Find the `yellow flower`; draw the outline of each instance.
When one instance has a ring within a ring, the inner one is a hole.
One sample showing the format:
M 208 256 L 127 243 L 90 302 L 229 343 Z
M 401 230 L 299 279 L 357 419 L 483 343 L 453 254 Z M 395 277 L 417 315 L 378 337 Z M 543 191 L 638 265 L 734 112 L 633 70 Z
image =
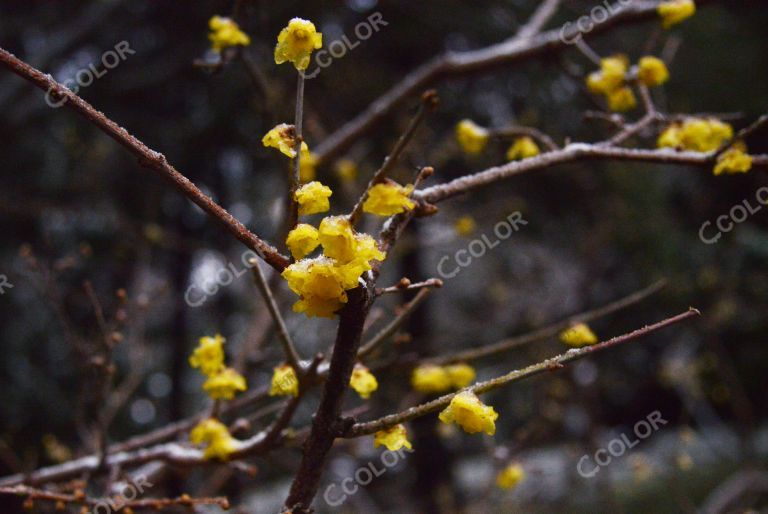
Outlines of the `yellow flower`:
M 375 432 L 374 444 L 374 448 L 384 445 L 389 451 L 396 451 L 404 447 L 410 450 L 413 447 L 407 438 L 407 431 L 404 425 L 399 424 L 383 430 Z
M 629 66 L 629 62 L 626 56 L 620 54 L 615 56 L 601 59 L 601 69 L 589 75 L 586 82 L 589 90 L 593 93 L 607 95 L 622 87 L 625 82 L 625 77 Z
M 356 364 L 351 375 L 350 384 L 353 389 L 364 399 L 368 399 L 372 392 L 376 391 L 378 387 L 378 381 L 368 368 L 360 364 Z
M 289 23 L 288 26 L 282 29 L 278 36 L 274 54 L 276 64 L 281 64 L 288 61 L 292 62 L 297 70 L 306 70 L 309 64 L 312 51 L 322 47 L 322 34 L 317 32 L 314 24 L 310 21 L 299 18 L 292 18 Z
M 367 234 L 356 234 L 354 241 L 354 258 L 348 262 L 338 266 L 338 271 L 342 285 L 346 289 L 351 289 L 358 286 L 358 280 L 362 274 L 372 268 L 370 261 L 373 260 L 383 261 L 387 255 L 384 252 L 380 251 L 374 238 Z
M 294 368 L 287 364 L 283 364 L 274 368 L 274 371 L 271 382 L 271 387 L 269 392 L 269 396 L 285 396 L 290 395 L 297 397 L 299 393 L 299 382 Z
M 463 151 L 469 154 L 478 154 L 482 152 L 488 143 L 489 138 L 489 134 L 488 130 L 476 124 L 472 121 L 468 119 L 463 119 L 456 126 L 456 137 Z
M 457 219 L 454 224 L 454 228 L 457 233 L 462 236 L 467 236 L 474 232 L 476 228 L 476 224 L 474 220 L 471 216 L 464 216 Z
M 320 244 L 318 236 L 319 234 L 316 228 L 308 224 L 298 224 L 294 229 L 290 231 L 286 240 L 286 244 L 291 252 L 292 256 L 296 259 L 301 259 L 313 251 Z
M 229 400 L 233 399 L 236 391 L 245 391 L 247 387 L 245 378 L 232 368 L 227 368 L 209 377 L 203 384 L 203 388 L 209 395 L 213 399 L 222 399 Z
M 317 157 L 311 153 L 306 142 L 302 142 L 301 147 L 301 153 L 299 165 L 299 181 L 304 184 L 313 181 L 316 176 Z
M 444 367 L 444 369 L 448 375 L 451 382 L 451 386 L 456 389 L 461 389 L 467 386 L 473 382 L 476 376 L 476 373 L 473 367 L 464 363 L 460 363 L 449 365 Z
M 675 123 L 668 126 L 659 136 L 657 140 L 657 144 L 658 148 L 677 148 L 682 146 L 682 133 L 681 124 Z
M 411 384 L 414 389 L 419 392 L 429 394 L 445 392 L 451 389 L 451 378 L 445 369 L 440 366 L 430 364 L 426 364 L 416 367 L 413 371 L 411 377 Z
M 669 77 L 669 72 L 666 65 L 662 60 L 652 56 L 644 56 L 639 60 L 638 67 L 638 80 L 645 85 L 649 87 L 656 87 L 668 81 Z
M 217 458 L 222 460 L 226 460 L 230 454 L 236 451 L 239 445 L 237 440 L 231 436 L 226 426 L 214 418 L 209 418 L 198 423 L 193 429 L 190 434 L 190 438 L 191 442 L 198 445 L 203 444 L 207 445 L 203 455 L 204 459 L 208 459 Z
M 677 122 L 670 125 L 662 132 L 657 141 L 657 145 L 661 148 L 665 147 L 678 148 L 698 152 L 710 152 L 717 149 L 726 142 L 733 138 L 733 130 L 732 126 L 714 118 L 689 118 L 681 123 Z
M 540 151 L 539 147 L 531 137 L 526 136 L 517 138 L 507 152 L 507 160 L 511 161 L 533 157 L 539 155 Z
M 598 338 L 586 323 L 579 323 L 559 333 L 559 337 L 562 342 L 571 346 L 580 347 L 594 344 L 598 342 Z
M 657 9 L 657 13 L 662 19 L 662 24 L 663 28 L 667 29 L 676 24 L 677 24 L 694 15 L 696 11 L 696 6 L 694 0 L 670 0 L 660 3 Z
M 355 162 L 350 159 L 339 159 L 335 164 L 334 169 L 336 174 L 342 181 L 347 182 L 352 182 L 356 179 L 358 172 L 357 166 Z
M 746 153 L 747 149 L 745 144 L 740 141 L 733 145 L 719 156 L 718 155 L 717 163 L 714 169 L 714 175 L 719 175 L 723 173 L 727 173 L 731 174 L 738 173 L 746 173 L 751 169 L 753 160 L 751 156 Z
M 520 464 L 513 463 L 507 466 L 497 474 L 496 483 L 499 488 L 507 490 L 513 488 L 526 478 L 525 472 Z
M 229 18 L 218 16 L 213 16 L 209 21 L 209 27 L 211 31 L 209 38 L 212 44 L 212 49 L 216 52 L 220 52 L 222 49 L 233 46 L 246 46 L 250 44 L 250 39 L 248 35 L 241 31 L 237 23 Z
M 295 144 L 296 146 L 295 135 L 295 126 L 283 123 L 276 126 L 272 129 L 263 137 L 262 142 L 265 147 L 272 147 L 277 149 L 289 158 L 294 158 L 296 155 Z M 302 143 L 302 151 L 305 144 L 306 143 Z
M 199 339 L 199 344 L 195 349 L 189 359 L 190 365 L 194 368 L 200 368 L 201 372 L 209 377 L 224 369 L 224 356 L 223 345 L 226 339 L 217 333 L 214 337 L 204 336 Z
M 635 96 L 631 88 L 626 86 L 613 91 L 607 95 L 608 105 L 610 110 L 618 112 L 625 112 L 635 108 L 637 104 Z
M 387 182 L 374 185 L 369 191 L 368 196 L 363 205 L 363 211 L 381 216 L 389 216 L 411 210 L 415 207 L 415 203 L 407 197 L 413 192 L 414 186 L 410 184 L 403 186 L 391 181 Z
M 304 312 L 308 317 L 316 316 L 332 318 L 335 314 L 347 301 L 347 296 L 341 282 L 341 277 L 335 261 L 325 256 L 321 256 L 313 259 L 303 259 L 292 264 L 283 271 L 282 275 L 287 281 L 290 289 L 301 297 L 293 306 L 294 312 Z
M 481 432 L 491 435 L 495 435 L 495 421 L 498 417 L 498 413 L 490 406 L 483 404 L 475 394 L 469 391 L 465 391 L 457 394 L 453 397 L 449 405 L 439 415 L 439 419 L 445 424 L 455 423 L 462 427 L 464 431 L 471 434 Z
M 294 198 L 299 203 L 299 215 L 309 215 L 328 211 L 330 207 L 328 198 L 333 194 L 330 188 L 317 181 L 312 181 L 300 187 L 295 193 Z
M 355 233 L 349 220 L 343 216 L 329 216 L 322 220 L 319 227 L 319 239 L 324 251 L 324 255 L 342 263 L 347 263 L 355 257 L 356 241 Z

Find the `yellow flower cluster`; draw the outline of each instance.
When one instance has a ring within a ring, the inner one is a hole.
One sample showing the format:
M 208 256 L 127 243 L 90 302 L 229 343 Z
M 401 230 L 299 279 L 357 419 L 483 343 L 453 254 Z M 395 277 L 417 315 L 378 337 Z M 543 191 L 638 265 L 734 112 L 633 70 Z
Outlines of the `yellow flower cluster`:
M 751 169 L 753 159 L 747 152 L 747 147 L 742 141 L 737 141 L 727 150 L 718 156 L 717 162 L 714 171 L 714 175 L 719 175 L 723 173 L 733 174 L 738 173 L 746 173 Z
M 508 160 L 511 161 L 529 158 L 539 155 L 540 151 L 539 147 L 531 137 L 525 136 L 516 139 L 512 145 L 508 150 L 506 155 Z
M 676 24 L 677 24 L 694 15 L 696 11 L 696 6 L 694 0 L 668 0 L 660 3 L 657 8 L 657 14 L 661 17 L 663 28 L 667 29 Z
M 459 363 L 445 366 L 440 366 L 432 364 L 427 364 L 416 367 L 413 371 L 411 377 L 411 384 L 415 391 L 427 394 L 441 393 L 454 389 L 461 389 L 467 386 L 475 380 L 476 373 L 473 367 L 463 363 Z
M 489 138 L 489 134 L 488 130 L 474 123 L 471 119 L 463 119 L 456 126 L 456 138 L 463 151 L 469 154 L 478 154 L 482 152 L 488 143 Z
M 194 368 L 199 368 L 202 373 L 207 376 L 207 380 L 203 383 L 203 388 L 212 399 L 232 399 L 237 391 L 245 391 L 247 387 L 245 378 L 232 368 L 225 367 L 225 358 L 223 348 L 225 340 L 221 335 L 217 334 L 213 337 L 206 336 L 200 338 L 199 343 L 189 358 L 190 365 Z
M 209 28 L 211 32 L 209 36 L 214 52 L 219 52 L 225 48 L 235 46 L 247 46 L 251 42 L 249 36 L 241 30 L 236 22 L 229 18 L 218 16 L 213 16 L 209 21 Z
M 206 445 L 203 455 L 204 459 L 211 459 L 216 458 L 221 460 L 225 460 L 239 448 L 239 441 L 231 436 L 226 426 L 216 419 L 210 418 L 202 421 L 195 426 L 190 434 L 190 441 L 195 444 L 201 445 L 202 444 Z
M 592 93 L 604 95 L 608 103 L 609 108 L 614 111 L 621 112 L 627 111 L 633 109 L 637 104 L 635 96 L 632 90 L 626 83 L 626 77 L 629 66 L 629 59 L 624 55 L 617 55 L 610 57 L 601 59 L 601 69 L 589 74 L 586 81 L 587 87 Z
M 710 152 L 715 150 L 725 143 L 733 138 L 733 129 L 731 125 L 714 118 L 688 118 L 681 123 L 676 122 L 668 126 L 660 135 L 657 141 L 658 148 L 668 147 L 698 152 Z
M 661 59 L 651 56 L 643 56 L 638 63 L 638 79 L 640 82 L 648 87 L 654 87 L 662 85 L 669 80 L 669 72 L 667 66 Z
M 332 190 L 328 187 L 317 181 L 312 181 L 302 186 L 294 193 L 294 197 L 299 206 L 299 215 L 309 215 L 329 211 L 330 205 L 328 198 L 332 195 Z
M 404 447 L 410 450 L 413 447 L 407 438 L 407 431 L 404 425 L 398 424 L 387 429 L 375 432 L 374 441 L 374 448 L 384 445 L 389 451 L 396 451 Z
M 525 479 L 526 475 L 524 470 L 520 464 L 512 463 L 507 466 L 498 473 L 496 479 L 496 483 L 499 488 L 507 490 L 512 489 Z
M 271 387 L 269 392 L 269 396 L 286 396 L 290 395 L 297 397 L 299 393 L 299 381 L 296 372 L 293 367 L 287 364 L 283 364 L 274 368 L 271 383 Z
M 290 265 L 283 271 L 282 276 L 287 280 L 289 288 L 301 298 L 293 306 L 294 312 L 304 312 L 308 317 L 316 316 L 332 318 L 347 300 L 346 290 L 357 287 L 360 276 L 371 268 L 370 261 L 375 260 L 383 261 L 386 255 L 378 249 L 376 241 L 369 235 L 355 232 L 347 218 L 342 216 L 329 216 L 321 221 L 317 234 L 317 240 L 323 248 L 323 255 L 313 258 L 305 258 Z M 292 241 L 291 252 L 301 253 L 302 249 L 312 245 L 313 241 L 305 241 L 301 248 L 298 243 L 299 239 L 312 236 L 307 229 L 300 226 L 289 233 L 288 239 Z
M 414 186 L 410 184 L 402 186 L 390 180 L 386 182 L 377 184 L 369 190 L 368 195 L 363 205 L 363 211 L 369 213 L 381 216 L 390 216 L 411 210 L 415 207 L 415 203 L 408 196 L 413 192 Z
M 371 393 L 378 389 L 378 384 L 377 380 L 367 367 L 360 364 L 356 364 L 351 375 L 350 382 L 351 387 L 359 394 L 361 398 L 366 399 L 370 398 Z
M 568 345 L 576 347 L 580 347 L 594 344 L 598 342 L 598 338 L 586 323 L 579 323 L 559 333 L 559 337 L 562 342 Z
M 289 23 L 288 26 L 282 29 L 278 36 L 274 53 L 274 57 L 276 64 L 281 64 L 285 62 L 289 62 L 293 63 L 297 70 L 306 70 L 309 64 L 312 51 L 322 47 L 322 34 L 316 31 L 315 25 L 310 21 L 299 18 L 292 18 Z
M 471 434 L 483 432 L 489 435 L 494 435 L 496 430 L 495 421 L 498 417 L 498 413 L 490 406 L 483 404 L 475 394 L 469 391 L 465 391 L 457 394 L 453 397 L 449 405 L 439 415 L 440 421 L 447 424 L 454 423 L 458 424 L 466 432 Z

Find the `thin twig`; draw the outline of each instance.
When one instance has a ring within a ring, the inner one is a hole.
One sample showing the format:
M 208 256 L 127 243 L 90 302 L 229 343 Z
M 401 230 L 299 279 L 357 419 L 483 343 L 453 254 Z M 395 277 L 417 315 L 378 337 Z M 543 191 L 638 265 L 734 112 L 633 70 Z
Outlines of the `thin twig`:
M 440 55 L 421 65 L 373 102 L 366 109 L 326 138 L 317 148 L 315 154 L 319 162 L 327 162 L 348 148 L 368 131 L 384 119 L 402 102 L 418 92 L 423 90 L 439 79 L 490 70 L 498 66 L 532 59 L 542 55 L 562 52 L 572 47 L 573 38 L 580 36 L 575 20 L 558 28 L 521 39 L 515 36 L 496 44 L 480 49 L 462 52 L 452 52 Z M 613 3 L 609 16 L 602 22 L 595 25 L 589 33 L 580 35 L 584 38 L 596 37 L 620 24 L 635 23 L 656 17 L 657 1 L 634 0 L 633 2 Z
M 489 132 L 491 137 L 502 138 L 521 136 L 528 136 L 537 141 L 551 151 L 557 150 L 560 148 L 550 136 L 539 130 L 531 127 L 514 126 L 495 129 L 491 129 Z
M 378 289 L 376 291 L 376 295 L 379 296 L 386 294 L 397 293 L 405 291 L 427 288 L 441 288 L 443 285 L 443 280 L 435 278 L 431 278 L 421 282 L 413 283 L 406 279 L 402 279 L 398 284 L 384 288 Z
M 150 169 L 171 181 L 176 188 L 202 209 L 225 226 L 228 231 L 249 248 L 255 252 L 275 269 L 282 271 L 289 263 L 288 259 L 279 253 L 276 249 L 249 230 L 222 207 L 215 202 L 188 179 L 168 163 L 164 155 L 150 149 L 146 145 L 74 93 L 48 75 L 43 73 L 19 59 L 4 49 L 0 48 L 0 64 L 21 77 L 37 86 L 58 101 L 66 100 L 65 104 L 82 115 L 110 137 L 127 149 L 138 158 L 141 165 Z
M 279 339 L 281 341 L 287 362 L 299 373 L 302 371 L 301 364 L 301 360 L 286 326 L 285 321 L 280 312 L 276 302 L 271 288 L 257 260 L 251 258 L 250 262 L 255 282 L 264 299 L 266 305 L 275 322 Z
M 667 164 L 680 164 L 698 166 L 711 166 L 714 154 L 688 151 L 675 151 L 667 149 L 656 150 L 623 148 L 583 143 L 573 143 L 560 150 L 546 153 L 520 161 L 514 161 L 479 172 L 454 179 L 450 182 L 415 191 L 412 196 L 416 200 L 434 203 L 513 176 L 540 169 L 548 169 L 554 165 L 583 160 L 597 159 L 604 160 L 632 161 Z M 768 168 L 768 155 L 753 155 L 753 167 Z
M 598 308 L 577 314 L 551 324 L 547 326 L 525 334 L 504 339 L 494 344 L 429 358 L 424 361 L 436 364 L 444 364 L 456 362 L 465 362 L 505 352 L 518 347 L 538 341 L 545 340 L 578 323 L 588 323 L 633 305 L 656 293 L 666 285 L 666 280 L 662 279 L 643 289 Z
M 525 25 L 517 32 L 516 37 L 517 39 L 522 40 L 527 39 L 537 34 L 550 19 L 555 15 L 560 4 L 560 0 L 546 0 L 541 3 Z
M 565 364 L 580 359 L 593 353 L 602 351 L 617 345 L 631 341 L 672 325 L 701 314 L 698 310 L 691 308 L 687 311 L 654 324 L 591 346 L 575 349 L 530 366 L 487 381 L 481 382 L 465 389 L 476 394 L 481 394 L 520 380 L 551 370 L 559 369 Z M 399 413 L 386 416 L 373 421 L 353 425 L 343 436 L 348 438 L 368 435 L 395 425 L 409 421 L 444 408 L 448 405 L 457 393 L 452 393 L 423 404 L 413 407 Z
M 297 226 L 298 220 L 298 204 L 295 197 L 295 193 L 300 186 L 301 147 L 303 140 L 303 112 L 305 81 L 304 75 L 301 71 L 298 73 L 295 115 L 295 150 L 296 154 L 293 161 L 293 167 L 289 182 L 289 195 L 288 232 Z
M 363 358 L 369 354 L 396 332 L 398 328 L 402 325 L 421 303 L 424 301 L 431 291 L 431 289 L 426 288 L 420 290 L 413 299 L 402 307 L 400 313 L 385 327 L 368 341 L 362 345 L 358 353 L 358 358 Z
M 421 101 L 416 113 L 409 123 L 408 127 L 398 140 L 390 153 L 385 159 L 380 168 L 376 171 L 355 205 L 349 216 L 349 221 L 354 226 L 357 222 L 362 212 L 363 205 L 368 196 L 370 189 L 375 185 L 385 180 L 390 170 L 392 169 L 412 138 L 420 124 L 430 109 L 434 107 L 438 101 L 437 93 L 433 90 L 429 90 L 422 94 Z
M 742 141 L 751 135 L 763 128 L 768 122 L 768 114 L 764 114 L 758 118 L 755 122 L 739 131 L 733 139 L 733 141 Z M 726 151 L 732 145 L 732 141 L 729 141 L 722 144 L 715 154 L 715 157 L 717 157 Z

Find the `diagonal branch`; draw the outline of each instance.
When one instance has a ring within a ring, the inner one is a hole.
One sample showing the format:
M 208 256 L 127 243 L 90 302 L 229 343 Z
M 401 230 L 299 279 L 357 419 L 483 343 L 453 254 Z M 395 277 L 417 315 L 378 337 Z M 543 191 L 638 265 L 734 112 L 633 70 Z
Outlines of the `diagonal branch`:
M 574 315 L 529 333 L 504 339 L 494 344 L 477 348 L 470 349 L 426 359 L 427 362 L 441 365 L 456 362 L 463 362 L 481 358 L 500 353 L 534 342 L 552 337 L 564 330 L 579 322 L 588 323 L 635 304 L 656 293 L 666 285 L 666 280 L 659 280 L 650 286 L 603 306 L 589 311 Z
M 395 333 L 400 326 L 406 321 L 415 310 L 426 298 L 432 289 L 425 288 L 420 290 L 412 300 L 403 306 L 402 310 L 391 322 L 368 341 L 362 345 L 358 353 L 358 357 L 362 358 L 368 355 Z
M 527 159 L 512 162 L 458 178 L 446 183 L 415 191 L 412 196 L 414 200 L 432 203 L 437 202 L 510 177 L 531 171 L 548 168 L 554 165 L 585 160 L 605 160 L 634 161 L 665 164 L 677 164 L 699 166 L 711 166 L 714 161 L 714 153 L 702 153 L 687 151 L 636 149 L 623 148 L 584 143 L 573 143 L 560 150 L 549 152 Z M 753 167 L 768 168 L 768 155 L 753 155 Z
M 698 310 L 691 308 L 688 311 L 648 326 L 594 345 L 572 350 L 541 362 L 490 380 L 478 383 L 464 390 L 478 394 L 484 393 L 523 379 L 540 374 L 546 371 L 561 368 L 563 365 L 600 351 L 634 340 L 692 317 L 700 315 Z M 444 408 L 448 405 L 457 393 L 452 393 L 423 404 L 408 409 L 399 413 L 385 416 L 377 420 L 353 425 L 343 436 L 348 438 L 368 435 L 404 422 L 409 421 Z
M 534 35 L 528 38 L 512 37 L 500 43 L 481 49 L 463 52 L 451 52 L 440 55 L 425 63 L 406 76 L 397 84 L 369 105 L 367 109 L 345 124 L 324 140 L 315 150 L 319 162 L 327 162 L 348 148 L 364 134 L 384 119 L 403 101 L 442 78 L 480 72 L 505 64 L 509 64 L 534 58 L 546 53 L 565 51 L 579 37 L 592 38 L 620 24 L 639 22 L 656 17 L 657 1 L 635 0 L 631 2 L 616 2 L 607 10 L 611 13 L 603 23 L 596 24 L 591 32 L 580 35 L 575 22 L 566 23 L 563 27 Z
M 240 222 L 203 192 L 188 179 L 168 163 L 164 155 L 154 151 L 91 105 L 48 75 L 41 72 L 0 47 L 0 65 L 32 83 L 58 101 L 64 102 L 137 157 L 141 165 L 150 169 L 167 179 L 189 199 L 211 216 L 223 224 L 231 234 L 256 253 L 275 269 L 282 271 L 288 264 L 288 259 L 269 244 L 250 231 Z

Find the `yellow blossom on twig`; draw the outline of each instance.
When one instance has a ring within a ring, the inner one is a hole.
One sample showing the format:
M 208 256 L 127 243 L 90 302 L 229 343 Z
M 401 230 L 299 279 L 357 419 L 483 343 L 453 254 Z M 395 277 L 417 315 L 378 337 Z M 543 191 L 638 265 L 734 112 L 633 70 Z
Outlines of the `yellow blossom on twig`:
M 439 415 L 439 419 L 445 424 L 455 423 L 462 427 L 464 431 L 471 434 L 481 432 L 491 435 L 495 435 L 495 421 L 498 417 L 498 413 L 490 406 L 483 404 L 475 394 L 469 391 L 465 391 L 457 394 L 453 397 L 449 405 Z
M 296 146 L 296 137 L 295 128 L 293 125 L 282 123 L 273 128 L 262 138 L 262 142 L 265 147 L 272 147 L 277 149 L 289 158 L 294 158 L 296 155 L 295 144 Z
M 241 30 L 236 22 L 229 18 L 218 16 L 213 16 L 209 21 L 209 27 L 211 31 L 209 38 L 212 44 L 212 48 L 215 52 L 219 52 L 225 48 L 235 46 L 245 46 L 249 45 L 251 41 L 249 36 Z
M 469 154 L 477 154 L 482 152 L 486 146 L 489 139 L 489 131 L 468 119 L 463 119 L 456 126 L 456 138 L 463 151 Z
M 714 168 L 714 175 L 720 175 L 724 173 L 732 174 L 739 173 L 746 173 L 751 170 L 753 159 L 747 152 L 746 146 L 743 142 L 738 141 L 727 150 L 718 156 L 717 162 Z
M 517 138 L 507 151 L 507 160 L 511 161 L 525 159 L 539 155 L 540 149 L 534 140 L 528 136 Z
M 291 252 L 292 256 L 296 259 L 301 259 L 313 251 L 320 243 L 318 236 L 319 234 L 317 229 L 311 225 L 302 223 L 297 225 L 294 229 L 289 232 L 286 240 L 286 244 Z
M 408 196 L 413 192 L 414 186 L 410 184 L 402 186 L 392 181 L 388 181 L 374 185 L 368 193 L 368 196 L 363 205 L 363 211 L 381 216 L 390 216 L 411 210 L 415 207 L 415 203 Z
M 594 344 L 598 342 L 598 338 L 586 323 L 578 323 L 560 333 L 559 337 L 562 342 L 571 346 L 580 347 Z
M 669 80 L 669 72 L 667 66 L 661 59 L 651 56 L 644 56 L 639 60 L 638 67 L 638 80 L 645 85 L 649 87 L 655 87 L 663 84 Z
M 237 391 L 245 391 L 247 387 L 245 378 L 232 368 L 226 368 L 223 370 L 210 376 L 203 384 L 203 388 L 209 395 L 213 399 L 217 399 L 232 400 Z
M 364 399 L 368 399 L 372 392 L 376 391 L 378 387 L 378 381 L 368 368 L 360 364 L 356 364 L 353 370 L 350 380 L 350 386 Z
M 694 15 L 696 11 L 696 6 L 694 0 L 668 0 L 660 3 L 657 8 L 657 14 L 661 17 L 663 28 L 667 29 L 676 24 L 677 24 Z
M 269 396 L 285 396 L 290 395 L 297 397 L 299 393 L 299 382 L 294 368 L 287 364 L 283 364 L 274 368 Z
M 200 368 L 201 372 L 209 377 L 224 369 L 224 356 L 223 345 L 226 339 L 219 334 L 212 337 L 208 336 L 200 337 L 199 344 L 195 349 L 189 359 L 190 365 L 194 368 Z
M 407 438 L 407 431 L 404 425 L 398 424 L 386 429 L 376 432 L 374 438 L 374 448 L 384 445 L 389 451 L 397 451 L 404 447 L 410 450 L 413 447 Z
M 332 190 L 328 187 L 317 181 L 312 181 L 302 186 L 296 191 L 294 196 L 299 205 L 299 215 L 309 215 L 329 211 L 330 205 L 328 198 L 332 195 Z
M 498 473 L 496 479 L 496 483 L 499 488 L 507 490 L 512 489 L 525 479 L 526 475 L 524 470 L 520 464 L 512 463 L 507 466 Z
M 292 18 L 289 23 L 288 26 L 282 29 L 278 36 L 274 54 L 276 64 L 281 64 L 288 61 L 294 64 L 297 70 L 306 70 L 309 64 L 312 51 L 322 47 L 322 34 L 316 31 L 315 25 L 310 21 L 299 18 Z
M 201 445 L 202 444 L 206 445 L 203 456 L 206 459 L 215 459 L 226 460 L 230 454 L 237 450 L 239 445 L 239 441 L 231 436 L 226 426 L 216 419 L 210 418 L 199 422 L 193 429 L 190 434 L 190 441 L 195 444 Z

